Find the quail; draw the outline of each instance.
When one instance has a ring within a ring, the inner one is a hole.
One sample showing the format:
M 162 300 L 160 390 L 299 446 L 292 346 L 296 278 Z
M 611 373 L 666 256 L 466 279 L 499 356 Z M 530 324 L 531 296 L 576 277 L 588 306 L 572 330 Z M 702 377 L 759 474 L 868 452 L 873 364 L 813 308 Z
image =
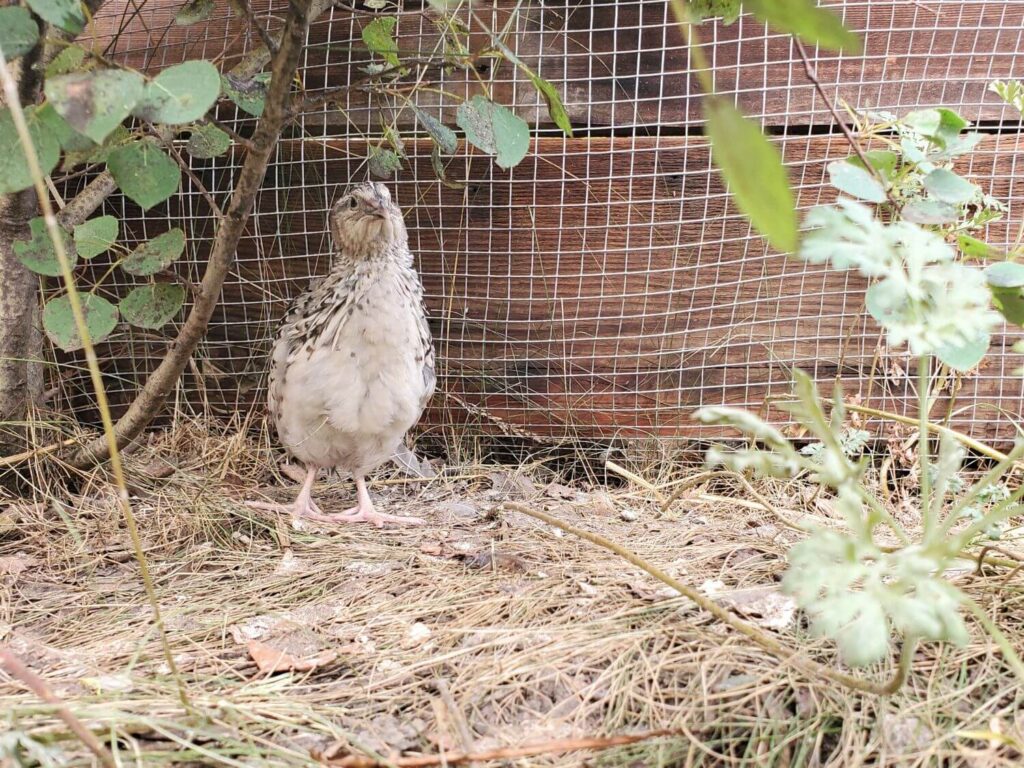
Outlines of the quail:
M 414 268 L 403 217 L 385 184 L 371 182 L 353 186 L 335 202 L 327 216 L 335 252 L 329 274 L 297 298 L 282 323 L 271 354 L 268 399 L 270 417 L 285 450 L 305 466 L 305 478 L 295 503 L 288 505 L 249 502 L 252 507 L 290 512 L 297 517 L 328 523 L 353 522 L 423 524 L 419 518 L 377 513 L 366 488 L 365 475 L 404 448 L 403 437 L 420 417 L 435 388 L 434 353 L 423 302 L 422 284 Z M 342 513 L 325 513 L 312 498 L 312 485 L 321 468 L 341 469 L 355 480 L 358 504 Z

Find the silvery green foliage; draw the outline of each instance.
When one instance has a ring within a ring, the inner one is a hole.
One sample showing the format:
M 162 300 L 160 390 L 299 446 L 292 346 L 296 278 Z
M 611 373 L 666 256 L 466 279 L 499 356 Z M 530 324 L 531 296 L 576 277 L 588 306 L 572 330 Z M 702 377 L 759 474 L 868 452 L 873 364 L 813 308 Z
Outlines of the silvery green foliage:
M 774 428 L 750 414 L 729 409 L 705 409 L 697 413 L 702 422 L 734 426 L 763 446 L 731 451 L 720 447 L 707 452 L 708 465 L 720 464 L 741 471 L 748 468 L 767 475 L 810 473 L 813 480 L 835 490 L 834 504 L 845 523 L 845 531 L 820 528 L 791 549 L 783 587 L 807 613 L 815 632 L 836 640 L 845 663 L 865 665 L 881 660 L 888 652 L 892 632 L 935 641 L 966 642 L 967 634 L 960 614 L 960 592 L 941 578 L 952 556 L 948 548 L 913 546 L 887 553 L 876 541 L 878 526 L 887 520 L 869 500 L 862 478 L 865 463 L 850 460 L 862 450 L 869 433 L 845 427 L 842 394 L 836 389 L 829 416 L 825 412 L 815 385 L 807 374 L 794 370 L 795 402 L 788 408 L 802 427 L 819 440 L 815 451 L 798 451 Z M 946 440 L 936 466 L 936 485 L 943 488 L 958 471 L 963 454 L 958 446 Z
M 859 429 L 844 429 L 840 436 L 840 444 L 842 452 L 849 458 L 855 458 L 863 452 L 871 436 L 869 432 Z M 825 448 L 824 443 L 816 442 L 805 445 L 800 449 L 800 453 L 813 459 L 817 459 L 823 455 Z
M 990 332 L 1001 317 L 990 308 L 991 293 L 983 273 L 976 268 L 954 261 L 954 251 L 937 233 L 904 221 L 887 224 L 878 221 L 870 207 L 842 198 L 835 206 L 814 208 L 808 215 L 807 224 L 813 229 L 806 236 L 798 256 L 813 264 L 830 262 L 837 270 L 854 269 L 866 277 L 876 279 L 868 291 L 867 304 L 869 312 L 886 330 L 888 343 L 895 348 L 907 344 L 914 355 L 936 354 L 953 368 L 972 368 L 987 348 Z M 981 348 L 981 354 L 955 355 L 960 350 Z

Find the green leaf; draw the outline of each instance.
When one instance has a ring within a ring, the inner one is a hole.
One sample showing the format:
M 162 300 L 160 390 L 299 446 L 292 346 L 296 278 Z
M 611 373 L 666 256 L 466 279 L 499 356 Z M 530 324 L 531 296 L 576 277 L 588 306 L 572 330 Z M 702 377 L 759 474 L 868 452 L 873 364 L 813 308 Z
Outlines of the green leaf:
M 186 241 L 184 232 L 178 228 L 174 228 L 144 243 L 135 249 L 121 264 L 122 269 L 127 273 L 138 276 L 147 276 L 155 274 L 166 268 L 181 256 Z
M 928 192 L 938 200 L 955 205 L 961 205 L 974 200 L 981 196 L 980 188 L 949 170 L 940 168 L 932 171 L 924 178 L 923 183 Z
M 368 163 L 370 174 L 378 178 L 390 179 L 402 168 L 401 160 L 397 154 L 391 149 L 383 149 L 374 147 L 371 150 Z
M 59 52 L 45 69 L 46 78 L 50 78 L 69 73 L 79 68 L 85 60 L 86 52 L 83 48 L 77 45 L 69 45 Z
M 152 330 L 160 329 L 176 315 L 184 303 L 185 291 L 182 286 L 175 284 L 158 283 L 134 288 L 119 303 L 120 313 L 126 322 L 140 328 Z
M 52 342 L 62 350 L 69 352 L 81 349 L 83 344 L 74 320 L 69 297 L 65 295 L 46 302 L 42 317 L 44 330 Z M 97 343 L 107 337 L 116 327 L 118 316 L 117 308 L 107 300 L 99 296 L 87 293 L 79 295 L 83 311 L 86 329 L 92 342 Z
M 985 269 L 985 276 L 989 286 L 1005 288 L 1015 288 L 1024 287 L 1024 264 L 1012 262 L 1000 262 L 991 265 Z
M 992 254 L 992 249 L 988 244 L 981 240 L 965 234 L 962 234 L 957 237 L 958 246 L 965 258 L 986 258 Z
M 469 142 L 485 153 L 495 155 L 498 166 L 506 169 L 514 167 L 524 158 L 529 148 L 529 129 L 527 123 L 505 107 L 492 102 L 480 95 L 476 95 L 471 100 L 460 105 L 456 114 L 456 123 L 464 131 Z
M 943 146 L 957 138 L 961 131 L 971 124 L 952 109 L 945 108 L 938 108 L 911 112 L 900 121 L 905 125 L 910 127 L 922 135 L 938 141 Z
M 731 104 L 718 98 L 705 98 L 706 130 L 711 142 L 713 159 L 721 171 L 739 208 L 748 216 L 752 224 L 779 251 L 795 251 L 798 238 L 794 199 L 778 150 L 769 143 L 756 124 L 748 120 Z
M 884 188 L 872 174 L 859 165 L 844 160 L 829 163 L 827 167 L 831 183 L 836 189 L 853 197 L 876 203 L 886 202 L 886 194 Z
M 861 42 L 859 37 L 845 27 L 839 17 L 831 11 L 818 6 L 815 0 L 743 0 L 743 5 L 760 20 L 781 31 L 798 36 L 806 42 L 819 45 L 825 48 L 857 52 L 861 50 Z
M 243 111 L 255 117 L 260 117 L 263 111 L 271 74 L 267 72 L 260 72 L 249 78 L 244 78 L 228 73 L 221 76 L 221 86 L 224 93 Z
M 530 71 L 529 76 L 534 86 L 544 97 L 548 107 L 549 114 L 554 123 L 560 128 L 567 137 L 572 137 L 572 127 L 570 119 L 557 90 L 552 84 Z
M 1007 288 L 992 286 L 993 305 L 1009 323 L 1019 326 L 1024 326 L 1024 297 L 1020 288 Z
M 361 35 L 363 41 L 371 52 L 379 55 L 392 67 L 397 67 L 400 63 L 398 55 L 398 46 L 394 36 L 394 31 L 397 24 L 397 17 L 381 17 L 376 18 L 363 28 Z
M 213 124 L 198 124 L 191 127 L 191 134 L 186 149 L 191 156 L 200 159 L 207 159 L 223 155 L 230 149 L 232 141 L 228 134 Z
M 457 138 L 455 132 L 428 113 L 419 108 L 414 106 L 414 111 L 419 121 L 441 151 L 446 154 L 453 154 L 457 149 Z
M 151 122 L 175 125 L 187 123 L 202 118 L 216 101 L 220 93 L 221 81 L 217 70 L 210 62 L 203 60 L 193 60 L 176 65 L 162 71 L 153 81 L 148 84 L 142 97 L 132 110 L 133 114 Z
M 721 18 L 723 25 L 728 26 L 737 20 L 741 12 L 740 0 L 688 0 L 688 5 L 694 19 L 699 21 L 708 18 Z
M 5 6 L 0 9 L 0 50 L 7 61 L 20 57 L 34 48 L 39 38 L 39 28 L 28 9 L 16 6 Z
M 100 144 L 129 114 L 143 93 L 145 83 L 143 77 L 137 73 L 118 69 L 103 69 L 82 73 L 72 73 L 47 80 L 45 87 L 46 97 L 58 112 L 74 129 Z
M 15 127 L 12 115 L 8 109 L 2 108 L 0 112 L 0 195 L 22 190 L 33 186 L 33 181 L 18 133 Z M 44 175 L 49 174 L 57 164 L 60 154 L 59 140 L 51 131 L 47 130 L 39 107 L 31 106 L 25 109 L 25 117 L 29 133 L 39 164 Z
M 925 225 L 941 225 L 955 222 L 959 217 L 959 211 L 950 204 L 935 200 L 916 200 L 905 205 L 901 212 L 903 218 L 913 223 Z
M 214 0 L 188 0 L 175 15 L 174 24 L 178 26 L 189 26 L 209 19 L 213 13 L 215 5 Z
M 988 350 L 990 343 L 990 334 L 985 333 L 973 341 L 956 345 L 945 345 L 936 350 L 936 355 L 941 361 L 954 370 L 965 371 L 975 367 L 982 359 Z
M 430 159 L 432 168 L 439 181 L 446 187 L 452 189 L 464 189 L 465 185 L 457 181 L 448 178 L 446 172 L 439 145 L 435 144 L 432 148 Z
M 180 182 L 181 172 L 177 164 L 153 140 L 145 139 L 119 147 L 111 152 L 108 158 L 108 168 L 123 193 L 145 210 L 149 209 L 168 198 L 178 190 Z
M 74 227 L 74 241 L 78 254 L 84 259 L 91 259 L 108 250 L 118 238 L 119 224 L 117 217 L 106 215 L 87 220 L 82 224 Z
M 29 7 L 43 20 L 64 30 L 72 35 L 78 35 L 85 26 L 85 18 L 79 0 L 27 0 Z
M 997 94 L 1009 105 L 1014 107 L 1019 111 L 1024 113 L 1024 84 L 1016 80 L 1005 82 L 996 80 L 989 85 L 989 90 Z
M 48 231 L 43 217 L 35 217 L 30 222 L 31 239 L 26 241 L 18 240 L 14 242 L 13 247 L 14 254 L 25 267 L 38 274 L 49 276 L 59 276 L 61 272 L 60 263 Z M 77 255 L 70 236 L 64 230 L 60 230 L 70 267 L 73 269 L 77 262 Z
M 887 150 L 870 150 L 864 153 L 870 164 L 881 176 L 887 182 L 891 181 L 899 161 L 899 157 L 895 152 Z M 867 168 L 858 156 L 854 156 L 847 159 L 847 162 L 851 163 L 860 168 Z

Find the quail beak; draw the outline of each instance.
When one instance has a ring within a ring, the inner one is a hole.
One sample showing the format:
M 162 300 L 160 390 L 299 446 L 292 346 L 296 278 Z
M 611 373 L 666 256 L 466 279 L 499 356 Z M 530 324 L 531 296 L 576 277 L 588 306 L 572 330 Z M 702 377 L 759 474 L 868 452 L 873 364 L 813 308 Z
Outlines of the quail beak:
M 387 213 L 383 204 L 379 201 L 374 199 L 375 200 L 365 200 L 361 201 L 361 210 L 364 215 L 373 216 L 379 218 L 387 218 Z

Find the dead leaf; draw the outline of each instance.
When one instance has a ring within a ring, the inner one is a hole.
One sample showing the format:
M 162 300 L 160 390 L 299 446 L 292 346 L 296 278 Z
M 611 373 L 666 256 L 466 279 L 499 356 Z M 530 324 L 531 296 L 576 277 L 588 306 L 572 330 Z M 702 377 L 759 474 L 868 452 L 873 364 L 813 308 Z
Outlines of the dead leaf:
M 731 590 L 726 590 L 720 581 L 714 580 L 701 584 L 701 591 L 720 604 L 735 611 L 760 626 L 776 630 L 782 630 L 788 627 L 794 619 L 797 608 L 795 601 L 790 597 L 783 594 L 774 586 L 755 587 Z
M 680 597 L 680 593 L 676 590 L 668 585 L 650 586 L 643 583 L 634 581 L 629 584 L 630 590 L 638 597 L 643 600 L 651 602 L 656 602 Z
M 247 645 L 249 654 L 261 672 L 268 673 L 287 671 L 310 671 L 334 661 L 339 655 L 335 650 L 325 650 L 313 656 L 299 658 L 272 646 L 257 640 L 250 640 Z
M 177 471 L 176 467 L 164 459 L 159 457 L 154 457 L 142 470 L 144 474 L 151 478 L 158 479 L 163 479 L 171 476 Z
M 553 482 L 545 487 L 544 492 L 548 497 L 558 500 L 575 500 L 577 497 L 577 491 L 570 487 L 557 483 Z
M 491 550 L 485 550 L 475 554 L 464 556 L 464 560 L 468 566 L 483 570 L 502 570 L 512 572 L 525 572 L 528 568 L 522 559 L 514 555 Z
M 494 472 L 487 475 L 492 485 L 491 496 L 495 498 L 524 499 L 532 498 L 538 491 L 536 486 L 527 476 L 504 472 Z
M 13 582 L 20 574 L 30 567 L 39 563 L 34 557 L 18 553 L 14 555 L 0 557 L 0 576 L 9 577 L 6 581 Z

